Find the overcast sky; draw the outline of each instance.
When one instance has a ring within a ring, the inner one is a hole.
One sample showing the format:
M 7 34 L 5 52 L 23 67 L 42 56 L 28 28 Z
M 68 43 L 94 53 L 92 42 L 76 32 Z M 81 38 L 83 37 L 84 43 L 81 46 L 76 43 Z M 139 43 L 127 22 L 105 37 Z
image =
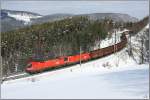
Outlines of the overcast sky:
M 1 8 L 3 9 L 27 11 L 38 13 L 42 15 L 47 15 L 57 13 L 68 13 L 75 14 L 92 13 L 105 13 L 109 12 L 114 13 L 123 13 L 128 14 L 134 17 L 136 17 L 140 19 L 148 15 L 149 13 L 149 4 L 148 0 L 146 1 L 33 1 L 27 1 L 21 0 L 23 1 L 6 0 L 8 1 L 5 0 L 1 1 Z

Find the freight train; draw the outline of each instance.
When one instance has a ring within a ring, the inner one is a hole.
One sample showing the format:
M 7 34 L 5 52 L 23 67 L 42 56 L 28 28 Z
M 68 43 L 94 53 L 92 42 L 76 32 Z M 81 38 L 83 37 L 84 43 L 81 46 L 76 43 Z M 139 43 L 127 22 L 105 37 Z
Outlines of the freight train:
M 56 68 L 60 68 L 60 67 L 69 65 L 76 64 L 80 62 L 84 62 L 95 59 L 109 55 L 115 52 L 119 51 L 125 47 L 127 43 L 127 39 L 125 34 L 122 34 L 120 38 L 121 38 L 121 41 L 119 43 L 103 48 L 92 51 L 79 54 L 70 56 L 64 56 L 58 57 L 54 59 L 50 59 L 45 61 L 33 61 L 29 62 L 28 66 L 26 68 L 26 72 L 32 74 L 42 72 L 46 70 Z

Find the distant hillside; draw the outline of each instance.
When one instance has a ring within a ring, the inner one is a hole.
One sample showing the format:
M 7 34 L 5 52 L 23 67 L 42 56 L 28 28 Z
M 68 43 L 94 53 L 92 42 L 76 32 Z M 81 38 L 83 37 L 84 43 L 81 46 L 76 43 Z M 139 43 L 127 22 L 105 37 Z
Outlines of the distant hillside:
M 50 22 L 58 20 L 62 20 L 69 17 L 70 17 L 74 16 L 70 14 L 55 14 L 51 15 L 47 15 L 40 18 L 35 19 L 31 19 L 32 23 L 33 24 L 37 24 L 41 23 Z
M 20 14 L 20 17 L 24 17 L 33 18 L 43 17 L 41 15 L 36 13 L 24 11 L 20 11 L 10 10 L 3 9 L 1 10 L 2 16 L 5 12 L 5 15 L 12 17 L 13 17 L 17 18 Z M 3 15 L 2 17 L 4 17 Z M 15 17 L 15 15 L 16 15 L 16 16 Z M 18 16 L 17 17 L 17 15 L 18 15 Z
M 14 18 L 7 15 L 9 14 L 3 10 L 1 10 L 1 17 L 0 15 L 1 21 L 1 31 L 3 32 L 15 29 L 20 28 L 25 25 L 24 24 L 22 21 L 18 21 Z
M 116 22 L 137 22 L 138 20 L 137 18 L 129 16 L 128 14 L 113 13 L 94 13 L 90 14 L 82 14 L 78 15 L 68 14 L 59 14 L 47 15 L 37 19 L 32 19 L 32 22 L 33 24 L 38 23 L 50 22 L 53 21 L 60 20 L 71 17 L 76 16 L 80 16 L 87 17 L 91 20 L 104 20 L 105 18 L 110 19 L 111 19 Z
M 114 20 L 112 21 L 121 22 L 136 22 L 139 20 L 137 18 L 129 16 L 128 14 L 114 13 L 95 13 L 91 14 L 83 14 L 78 16 L 87 16 L 92 20 L 101 20 L 107 18 Z
M 67 18 L 70 18 L 74 16 L 85 16 L 83 17 L 87 16 L 90 20 L 104 20 L 105 18 L 110 19 L 111 19 L 116 22 L 134 22 L 138 21 L 138 19 L 134 17 L 132 17 L 126 14 L 116 13 L 100 13 L 84 14 L 77 15 L 69 14 L 57 14 L 47 15 L 43 16 L 39 14 L 25 11 L 21 11 L 7 10 L 3 9 L 1 10 L 2 28 L 2 32 L 4 32 L 20 28 L 30 25 L 35 24 L 41 24 L 46 22 L 50 22 L 60 20 Z
M 1 21 L 1 25 L 2 25 L 1 29 L 3 29 L 0 31 L 4 32 L 12 30 L 21 28 L 27 26 L 25 25 L 30 25 L 30 23 L 31 25 L 30 20 L 33 19 L 41 17 L 41 15 L 34 13 L 24 11 L 20 11 L 8 10 L 2 9 L 1 12 L 1 17 L 0 15 Z

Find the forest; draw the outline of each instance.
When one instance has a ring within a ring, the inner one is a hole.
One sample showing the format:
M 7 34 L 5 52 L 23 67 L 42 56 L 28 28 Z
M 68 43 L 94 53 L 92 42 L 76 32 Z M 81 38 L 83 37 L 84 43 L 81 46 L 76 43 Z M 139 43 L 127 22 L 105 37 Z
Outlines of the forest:
M 119 28 L 120 26 L 125 27 L 134 31 L 135 34 L 138 30 L 140 26 L 140 28 L 146 24 L 147 20 L 148 17 L 138 22 L 134 23 L 128 22 L 129 23 L 124 23 L 114 22 L 113 20 L 106 18 L 102 20 L 90 20 L 86 17 L 78 16 L 75 17 L 69 17 L 60 21 L 48 22 L 41 24 L 33 25 L 23 28 L 7 32 L 5 32 L 1 33 L 1 50 L 2 60 L 3 74 L 5 75 L 9 75 L 13 73 L 22 72 L 23 72 L 27 64 L 30 60 L 36 60 L 41 61 L 49 59 L 52 59 L 61 56 L 73 55 L 81 53 L 80 52 L 80 47 L 82 52 L 85 52 L 92 51 L 92 47 L 95 43 L 96 41 L 100 41 L 104 39 L 108 36 L 108 32 L 112 32 L 114 28 Z

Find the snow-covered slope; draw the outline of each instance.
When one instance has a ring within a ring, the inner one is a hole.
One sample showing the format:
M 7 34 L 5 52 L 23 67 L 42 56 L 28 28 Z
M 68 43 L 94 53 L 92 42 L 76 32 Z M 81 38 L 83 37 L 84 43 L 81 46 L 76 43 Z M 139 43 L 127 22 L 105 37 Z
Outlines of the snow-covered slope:
M 149 24 L 147 24 L 145 28 L 148 29 L 149 29 Z
M 8 10 L 3 10 L 5 9 L 1 10 L 1 13 L 6 15 L 4 16 L 6 17 L 8 17 L 6 16 L 11 17 L 19 21 L 23 21 L 25 23 L 23 24 L 27 24 L 32 20 L 30 19 L 34 19 L 42 17 L 41 15 L 34 13 L 22 11 L 18 11 Z
M 137 63 L 141 63 L 141 57 L 143 53 L 144 58 L 144 62 L 147 61 L 148 61 L 149 49 L 148 51 L 149 47 L 146 47 L 148 46 L 144 44 L 148 43 L 149 45 L 149 37 L 148 33 L 149 35 L 148 29 L 149 31 L 149 24 L 147 24 L 143 29 L 134 36 L 131 37 L 131 43 L 133 56 Z M 143 50 L 142 48 L 143 45 Z M 143 40 L 143 44 L 142 42 Z
M 26 22 L 26 23 L 30 22 L 31 19 L 33 19 L 41 17 L 42 16 L 29 15 L 25 13 L 17 13 L 19 14 L 8 13 L 8 16 L 15 18 L 16 20 L 20 20 Z
M 22 99 L 61 99 L 115 99 L 139 99 L 148 98 L 149 96 L 149 87 L 148 89 L 149 83 L 149 65 L 147 64 L 140 64 L 142 65 L 137 64 L 133 58 L 128 55 L 128 47 L 127 47 L 122 50 L 121 51 L 111 55 L 104 57 L 100 59 L 91 61 L 86 63 L 84 63 L 80 66 L 79 64 L 66 68 L 49 72 L 46 72 L 41 74 L 35 75 L 28 77 L 14 80 L 6 81 L 2 84 L 1 89 L 1 94 L 2 98 Z
M 106 39 L 99 41 L 96 42 L 94 48 L 93 46 L 94 50 L 101 48 L 104 48 L 115 44 L 116 42 L 116 44 L 120 42 L 121 41 L 120 37 L 124 31 L 125 32 L 130 31 L 127 29 L 123 29 L 125 30 L 115 30 L 115 32 L 109 34 L 112 35 L 107 37 L 106 38 Z M 93 50 L 93 49 L 92 48 L 92 50 Z

